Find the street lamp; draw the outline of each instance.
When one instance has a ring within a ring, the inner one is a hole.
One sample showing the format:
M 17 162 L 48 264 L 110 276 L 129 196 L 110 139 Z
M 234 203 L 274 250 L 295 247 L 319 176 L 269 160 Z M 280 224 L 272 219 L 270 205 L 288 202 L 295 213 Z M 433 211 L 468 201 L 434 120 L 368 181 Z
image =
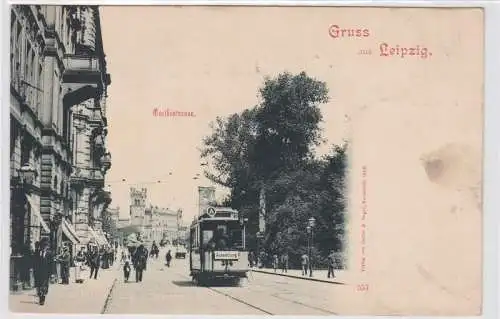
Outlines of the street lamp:
M 307 229 L 308 234 L 310 234 L 310 240 L 308 240 L 309 244 L 309 269 L 310 273 L 309 276 L 312 277 L 313 277 L 312 268 L 313 270 L 312 263 L 312 251 L 314 236 L 314 231 L 315 223 L 316 221 L 314 217 L 312 217 L 308 219 L 308 226 L 306 227 Z

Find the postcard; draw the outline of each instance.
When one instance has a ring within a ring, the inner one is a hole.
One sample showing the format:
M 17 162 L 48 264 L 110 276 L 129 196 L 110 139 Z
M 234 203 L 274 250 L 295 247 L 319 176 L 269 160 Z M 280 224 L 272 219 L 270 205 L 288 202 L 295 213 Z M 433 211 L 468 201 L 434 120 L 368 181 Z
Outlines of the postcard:
M 484 42 L 484 14 L 481 8 L 445 8 L 254 6 L 154 6 L 12 5 L 11 10 L 10 64 L 10 311 L 18 313 L 87 314 L 280 315 L 430 315 L 465 316 L 482 314 L 482 185 Z

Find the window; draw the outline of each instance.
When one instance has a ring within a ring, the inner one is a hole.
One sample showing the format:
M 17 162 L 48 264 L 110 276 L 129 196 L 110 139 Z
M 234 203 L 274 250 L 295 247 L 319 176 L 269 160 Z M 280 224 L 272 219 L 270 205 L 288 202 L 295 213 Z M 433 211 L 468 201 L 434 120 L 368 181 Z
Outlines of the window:
M 214 233 L 213 230 L 203 230 L 202 234 L 203 234 L 202 242 L 205 244 L 207 244 L 212 238 Z
M 10 48 L 10 57 L 11 73 L 11 77 L 13 76 L 15 71 L 14 67 L 15 63 L 15 56 L 14 51 L 15 53 L 16 35 L 16 16 L 13 10 L 11 10 L 11 23 Z
M 31 45 L 27 39 L 26 40 L 26 55 L 27 59 L 26 64 L 24 70 L 24 79 L 28 81 L 32 78 L 30 78 L 31 74 L 29 72 L 32 67 L 32 63 L 31 56 L 32 50 Z
M 234 229 L 236 230 L 231 230 L 230 239 L 231 242 L 234 247 L 243 247 L 243 243 L 242 230 L 240 229 Z
M 31 154 L 31 145 L 27 141 L 23 141 L 25 142 L 21 143 L 21 165 L 29 165 Z
M 41 113 L 41 112 L 43 109 L 42 105 L 43 105 L 44 94 L 43 93 L 43 82 L 44 84 L 43 77 L 43 68 L 41 63 L 39 63 L 38 66 L 38 73 L 37 84 L 38 88 L 42 91 L 37 91 L 38 99 L 38 111 L 40 115 Z

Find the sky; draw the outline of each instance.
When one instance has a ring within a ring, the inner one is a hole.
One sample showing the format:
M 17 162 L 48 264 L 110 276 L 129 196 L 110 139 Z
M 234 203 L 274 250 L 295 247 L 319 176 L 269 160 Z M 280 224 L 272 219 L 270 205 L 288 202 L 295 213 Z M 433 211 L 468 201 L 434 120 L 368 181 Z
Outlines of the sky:
M 327 21 L 311 21 L 308 15 L 292 10 L 278 12 L 274 10 L 232 10 L 230 15 L 227 8 L 109 6 L 100 8 L 103 40 L 108 69 L 112 82 L 108 89 L 107 114 L 109 129 L 107 145 L 112 155 L 112 166 L 105 177 L 112 194 L 112 207 L 119 207 L 121 217 L 129 216 L 130 187 L 148 188 L 148 201 L 154 205 L 184 210 L 184 221 L 190 221 L 197 213 L 197 186 L 216 186 L 203 177 L 199 148 L 202 144 L 202 138 L 210 133 L 209 123 L 219 116 L 226 116 L 254 106 L 258 102 L 257 93 L 266 76 L 273 76 L 283 71 L 298 72 L 303 71 L 327 83 L 330 88 L 341 85 L 341 81 L 333 75 L 332 68 L 337 62 L 331 57 L 332 47 L 313 43 L 324 43 Z M 343 107 L 335 103 L 334 91 L 330 89 L 332 101 L 322 106 L 324 137 L 331 143 L 340 143 L 346 136 Z M 154 117 L 154 109 L 163 110 L 193 112 L 195 117 Z M 217 197 L 222 198 L 228 191 L 217 187 Z M 318 153 L 325 153 L 330 146 L 324 144 Z M 288 23 L 292 17 L 298 22 L 295 26 Z M 273 22 L 273 29 L 265 21 Z M 200 173 L 201 179 L 192 179 Z M 255 24 L 257 18 L 261 23 Z

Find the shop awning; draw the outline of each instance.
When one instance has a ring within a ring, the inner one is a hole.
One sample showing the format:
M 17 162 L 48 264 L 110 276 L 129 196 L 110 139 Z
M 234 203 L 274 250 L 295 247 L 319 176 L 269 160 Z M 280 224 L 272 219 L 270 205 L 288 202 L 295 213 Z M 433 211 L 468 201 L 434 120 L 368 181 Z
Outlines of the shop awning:
M 109 244 L 103 232 L 102 231 L 98 231 L 97 233 L 100 238 L 101 241 L 103 245 L 109 245 Z
M 102 240 L 95 230 L 91 227 L 89 225 L 89 230 L 92 235 L 94 238 L 96 242 L 99 246 L 102 245 L 104 245 L 104 243 L 102 243 Z
M 36 205 L 34 201 L 30 195 L 26 195 L 28 202 L 31 208 L 31 211 L 36 215 L 40 222 L 40 226 L 46 231 L 44 232 L 50 233 L 50 229 L 43 219 L 38 205 Z
M 78 244 L 81 242 L 80 241 L 71 223 L 70 223 L 65 219 L 63 219 L 62 222 L 62 229 L 64 234 L 70 239 L 73 244 Z

